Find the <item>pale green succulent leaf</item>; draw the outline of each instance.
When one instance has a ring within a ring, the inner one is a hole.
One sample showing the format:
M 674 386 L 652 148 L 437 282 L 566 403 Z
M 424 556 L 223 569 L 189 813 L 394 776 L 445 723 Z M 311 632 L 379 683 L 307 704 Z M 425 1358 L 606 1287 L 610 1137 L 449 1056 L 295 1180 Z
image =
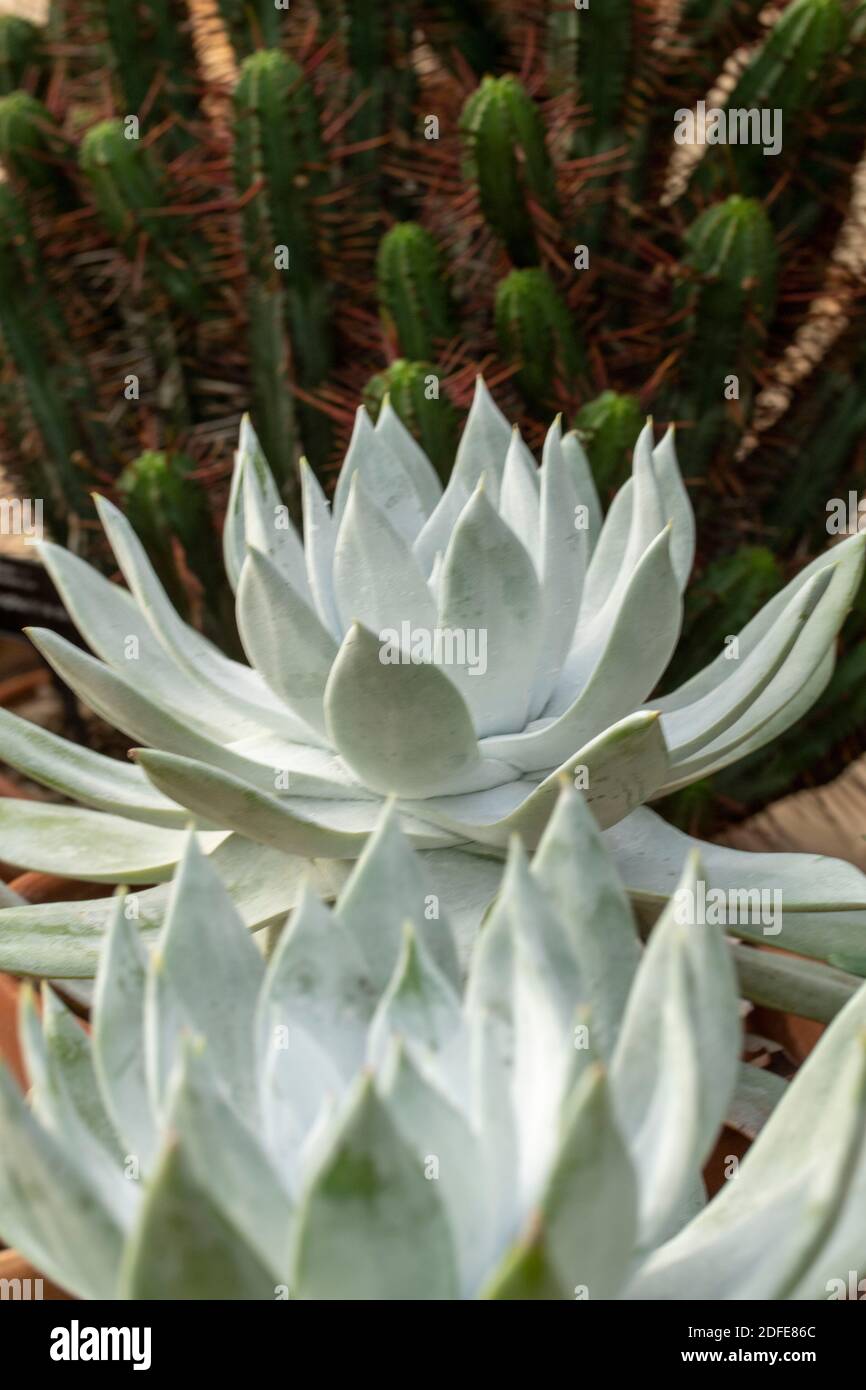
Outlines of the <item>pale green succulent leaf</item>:
M 337 919 L 358 945 L 378 998 L 388 985 L 401 952 L 404 924 L 411 921 L 439 969 L 454 986 L 460 977 L 456 945 L 444 897 L 437 882 L 431 882 L 419 857 L 413 854 L 399 828 L 396 810 L 392 805 L 385 810 L 340 893 L 336 910 Z M 468 856 L 437 853 L 428 856 L 427 863 L 442 867 L 443 887 L 456 881 L 458 900 L 466 898 L 462 873 L 481 880 L 481 895 L 486 903 L 490 899 L 497 872 L 496 867 L 482 862 L 479 875 L 473 875 L 474 865 L 464 863 Z
M 305 1300 L 401 1299 L 405 1301 L 451 1299 L 458 1295 L 456 1257 L 446 1214 L 435 1183 L 425 1178 L 423 1163 L 408 1149 L 370 1079 L 363 1080 L 356 1089 L 299 1211 L 292 1295 Z
M 0 734 L 3 760 L 30 779 L 96 810 L 109 812 L 144 824 L 181 828 L 189 822 L 188 813 L 153 788 L 139 768 L 85 748 L 62 738 L 4 709 L 0 709 Z
M 306 605 L 311 597 L 307 577 L 303 546 L 262 455 L 258 453 L 247 462 L 243 470 L 242 481 L 244 492 L 244 532 L 247 551 L 254 549 L 263 554 L 298 600 Z
M 323 699 L 328 675 L 337 651 L 337 644 L 306 602 L 284 578 L 271 560 L 254 548 L 249 548 L 238 585 L 236 610 L 239 634 L 250 663 L 261 672 L 272 691 L 286 703 L 296 716 L 320 736 L 325 734 Z
M 482 378 L 477 376 L 473 400 L 462 436 L 458 445 L 453 474 L 468 496 L 474 491 L 482 474 L 488 475 L 492 505 L 498 506 L 499 490 L 512 437 L 512 428 L 495 403 Z
M 368 801 L 351 802 L 336 800 L 327 808 L 331 817 L 355 816 L 359 829 L 341 830 L 298 815 L 284 798 L 261 790 L 238 777 L 194 760 L 150 749 L 137 749 L 135 757 L 156 787 L 198 815 L 208 806 L 221 823 L 250 840 L 287 854 L 309 857 L 357 857 L 376 818 L 376 804 Z
M 336 534 L 336 527 L 320 484 L 306 459 L 301 459 L 301 476 L 305 555 L 308 581 L 320 621 L 336 640 L 340 639 L 342 631 L 337 613 L 333 590 L 332 573 Z
M 181 1079 L 172 1100 L 168 1130 L 182 1136 L 184 1162 L 201 1193 L 205 1194 L 271 1273 L 276 1284 L 285 1275 L 291 1246 L 292 1199 L 254 1131 L 250 1130 L 218 1088 L 204 1051 L 193 1042 L 187 1043 Z
M 696 538 L 695 518 L 688 493 L 679 468 L 676 454 L 674 429 L 671 425 L 652 453 L 653 467 L 661 499 L 662 509 L 665 520 L 672 522 L 671 553 L 673 567 L 681 593 L 685 591 L 694 561 Z
M 474 727 L 479 737 L 503 733 L 527 722 L 541 641 L 541 593 L 533 564 L 523 545 L 496 512 L 486 496 L 482 479 L 460 516 L 445 553 L 440 579 L 439 625 L 442 629 L 466 633 L 467 657 L 466 665 L 451 664 L 447 672 L 471 712 Z M 477 645 L 474 664 L 469 662 L 469 634 L 474 634 Z M 521 660 L 515 664 L 514 653 L 521 652 Z
M 518 427 L 514 426 L 506 457 L 499 496 L 498 513 L 524 547 L 528 555 L 533 556 L 537 553 L 539 545 L 540 507 L 538 470 L 531 454 L 524 443 Z
M 47 1277 L 81 1298 L 104 1299 L 114 1297 L 115 1274 L 122 1252 L 124 1234 L 102 1200 L 82 1176 L 64 1141 L 55 1139 L 28 1110 L 13 1079 L 0 1066 L 0 1128 L 4 1137 L 0 1150 L 0 1233 L 7 1244 L 17 1249 Z
M 370 787 L 384 795 L 395 794 L 411 798 L 423 797 L 479 774 L 481 760 L 470 715 L 461 695 L 443 671 L 431 664 L 382 664 L 378 637 L 359 624 L 352 625 L 331 671 L 325 697 L 326 719 L 331 738 L 346 763 Z
M 255 1114 L 255 1046 L 250 1025 L 266 966 L 217 874 L 198 850 L 191 836 L 171 889 L 163 927 L 146 990 L 145 1007 L 145 1042 L 149 1093 L 158 1110 L 165 1111 L 171 1081 L 179 1065 L 178 1016 L 194 1034 L 208 1039 L 209 1057 L 244 1115 Z
M 244 664 L 231 660 L 179 617 L 167 596 L 137 536 L 122 514 L 104 498 L 96 498 L 99 515 L 121 570 L 139 607 L 148 620 L 155 635 L 177 663 L 208 691 L 234 711 L 236 717 L 247 723 L 276 731 L 289 739 L 304 732 L 292 714 L 273 696 L 259 674 Z
M 376 434 L 399 460 L 411 478 L 426 515 L 430 515 L 442 497 L 442 487 L 435 469 L 426 453 L 415 440 L 393 407 L 390 398 L 385 398 L 374 429 Z
M 431 632 L 436 624 L 436 607 L 424 576 L 407 543 L 369 493 L 361 477 L 356 475 L 350 487 L 337 535 L 333 564 L 333 588 L 338 613 L 344 632 L 357 620 L 379 637 L 380 644 L 386 642 L 388 633 L 400 634 L 404 622 L 410 631 Z
M 670 530 L 666 527 L 648 548 L 635 569 L 613 622 L 605 625 L 601 643 L 597 644 L 588 635 L 582 653 L 590 664 L 582 671 L 580 695 L 560 714 L 560 699 L 555 691 L 545 715 L 558 715 L 538 729 L 482 742 L 482 751 L 531 772 L 561 764 L 578 748 L 640 705 L 655 686 L 676 646 L 682 619 L 682 607 L 670 556 Z M 570 678 L 562 683 L 572 692 L 577 682 L 571 663 L 565 663 Z
M 697 890 L 704 873 L 696 854 L 691 855 L 673 898 L 652 933 L 630 994 L 612 1067 L 614 1104 L 639 1177 L 641 1202 L 640 1243 L 646 1249 L 670 1237 L 682 1222 L 682 1213 L 721 1124 L 736 1083 L 740 1028 L 735 976 L 722 931 L 700 919 Z
M 23 868 L 77 879 L 84 870 L 89 881 L 107 883 L 160 883 L 170 879 L 185 846 L 186 832 L 142 824 L 102 812 L 32 800 L 21 800 L 0 797 L 0 844 L 5 861 Z M 203 852 L 210 853 L 227 838 L 228 830 L 201 834 Z
M 146 961 L 135 922 L 125 911 L 128 900 L 119 897 L 99 962 L 93 1010 L 93 1062 L 102 1097 L 116 1132 L 127 1147 L 127 1153 L 137 1158 L 143 1171 L 149 1171 L 159 1147 L 159 1135 L 149 1106 L 145 1065 L 144 1016 Z
M 557 1156 L 536 1212 L 531 1216 L 526 1233 L 488 1285 L 486 1297 L 496 1299 L 594 1300 L 615 1297 L 632 1257 L 637 1219 L 636 1183 L 628 1153 L 617 1126 L 603 1070 L 598 1063 L 583 1073 L 564 1112 Z
M 588 555 L 588 530 L 578 524 L 576 491 L 563 454 L 560 425 L 558 419 L 548 432 L 540 476 L 538 563 L 542 606 L 542 629 L 538 666 L 530 711 L 531 719 L 537 718 L 549 699 L 570 646 L 579 610 Z
M 226 721 L 234 716 L 231 706 L 216 698 L 174 661 L 154 635 L 148 622 L 132 596 L 126 589 L 109 581 L 95 569 L 73 554 L 54 544 L 42 542 L 40 554 L 77 628 L 95 655 L 125 680 L 130 680 L 157 704 L 170 704 L 171 708 L 207 736 L 220 740 Z M 249 722 L 247 726 L 251 732 L 255 726 Z
M 459 1265 L 460 1297 L 474 1297 L 495 1252 L 494 1225 L 490 1191 L 482 1175 L 485 1170 L 479 1137 L 462 1113 L 401 1043 L 394 1041 L 378 1079 L 382 1097 L 403 1139 L 438 1190 L 449 1216 Z
M 334 518 L 341 529 L 354 479 L 366 487 L 370 494 L 378 498 L 382 509 L 393 530 L 409 545 L 414 542 L 426 520 L 425 511 L 411 472 L 381 437 L 376 434 L 366 410 L 362 405 L 356 413 L 354 429 L 334 495 Z
M 389 983 L 379 1001 L 371 1021 L 367 1047 L 367 1061 L 374 1069 L 380 1067 L 392 1038 L 404 1038 L 408 1049 L 425 1060 L 449 1091 L 455 1086 L 461 1090 L 465 1087 L 467 1057 L 466 1042 L 460 999 L 453 986 L 432 959 L 411 923 L 404 925 L 402 948 Z
M 599 1056 L 605 1060 L 611 1057 L 640 958 L 639 942 L 627 896 L 604 847 L 604 839 L 582 796 L 565 785 L 541 838 L 531 871 L 569 934 L 592 1017 L 593 1036 Z
M 241 423 L 238 448 L 235 457 L 222 533 L 222 548 L 225 571 L 232 590 L 236 591 L 246 553 L 244 517 L 244 497 L 243 474 L 250 453 L 261 448 L 248 414 L 244 414 Z
M 115 908 L 109 898 L 81 901 L 40 904 L 5 909 L 0 920 L 0 968 L 12 972 L 73 979 L 92 979 L 96 973 L 100 952 Z M 296 903 L 304 875 L 309 873 L 309 865 L 301 859 L 271 850 L 233 835 L 211 856 L 247 927 L 256 930 L 284 916 Z M 167 884 L 128 896 L 129 909 L 144 940 L 152 937 L 162 924 L 170 895 Z
M 595 548 L 603 523 L 603 515 L 590 465 L 577 433 L 569 430 L 562 438 L 561 442 L 563 457 L 574 487 L 577 503 L 587 509 L 587 531 L 590 555 Z
M 737 643 L 741 660 L 747 656 L 770 629 L 791 601 L 828 563 L 828 554 L 823 552 L 795 576 L 782 590 L 775 594 L 737 634 Z M 661 707 L 666 713 L 692 703 L 723 684 L 733 673 L 733 664 L 723 651 L 718 657 L 675 691 L 664 697 Z M 852 587 L 856 591 L 863 565 L 866 534 L 861 532 L 846 539 L 832 549 L 832 562 L 839 567 L 834 581 L 835 598 Z M 834 638 L 837 628 L 826 633 L 828 640 Z M 822 612 L 822 619 L 829 619 L 829 607 Z
M 169 1141 L 144 1198 L 139 1221 L 125 1250 L 119 1285 L 119 1296 L 135 1300 L 218 1300 L 243 1301 L 275 1299 L 282 1281 L 278 1281 L 244 1235 L 223 1214 L 194 1176 L 190 1163 L 177 1141 Z
M 491 847 L 505 848 L 512 833 L 519 834 L 529 848 L 536 848 L 554 807 L 563 776 L 573 780 L 578 772 L 587 791 L 586 800 L 603 829 L 622 820 L 663 782 L 670 763 L 656 712 L 644 712 L 619 721 L 578 751 L 540 783 L 516 782 L 484 792 L 429 799 L 423 806 L 424 817 L 452 833 Z

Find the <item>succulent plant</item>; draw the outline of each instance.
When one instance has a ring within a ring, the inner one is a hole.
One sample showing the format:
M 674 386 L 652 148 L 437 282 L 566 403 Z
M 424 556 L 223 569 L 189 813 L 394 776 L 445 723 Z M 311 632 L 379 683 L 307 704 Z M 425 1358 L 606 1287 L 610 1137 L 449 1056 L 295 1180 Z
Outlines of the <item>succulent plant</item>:
M 439 374 L 432 363 L 405 360 L 399 357 L 387 369 L 371 378 L 364 392 L 364 403 L 375 423 L 382 408 L 389 402 L 399 418 L 427 454 L 443 481 L 447 481 L 454 458 L 459 431 L 457 413 L 447 396 L 440 388 Z
M 735 974 L 724 934 L 688 908 L 667 907 L 642 955 L 624 891 L 579 794 L 564 787 L 531 866 L 518 842 L 512 844 L 499 896 L 481 935 L 465 954 L 389 809 L 330 912 L 306 885 L 296 911 L 263 960 L 208 858 L 189 835 L 161 932 L 142 931 L 123 896 L 112 904 L 89 1036 L 46 985 L 41 1020 L 30 991 L 23 993 L 20 1033 L 32 1087 L 29 1107 L 5 1071 L 0 1073 L 0 1233 L 53 1280 L 83 1298 L 226 1299 L 821 1299 L 831 1279 L 862 1263 L 862 1205 L 866 1176 L 866 986 L 847 1004 L 791 1086 L 739 1061 L 740 1028 Z M 748 1093 L 764 1126 L 737 1174 L 708 1205 L 700 1172 L 733 1099 Z M 678 883 L 683 904 L 696 903 L 701 864 L 693 854 Z
M 524 400 L 537 408 L 544 408 L 557 398 L 557 381 L 572 380 L 580 374 L 582 363 L 571 315 L 546 272 L 535 267 L 511 272 L 497 287 L 495 299 L 495 322 L 503 359 L 519 364 L 515 379 Z
M 401 828 L 424 853 L 458 930 L 471 934 L 495 891 L 508 841 L 515 832 L 533 849 L 547 824 L 563 775 L 582 788 L 638 902 L 656 911 L 672 891 L 689 841 L 643 805 L 763 747 L 808 708 L 832 675 L 835 637 L 862 574 L 864 536 L 853 536 L 803 570 L 696 676 L 661 700 L 650 698 L 676 647 L 694 542 L 693 518 L 669 434 L 654 448 L 650 425 L 636 443 L 632 477 L 615 497 L 603 525 L 587 462 L 575 437 L 551 426 L 540 470 L 481 382 L 444 492 L 428 459 L 386 404 L 374 429 L 362 407 L 336 490 L 332 516 L 311 470 L 303 469 L 305 546 L 292 526 L 250 425 L 243 430 L 223 539 L 227 574 L 236 591 L 238 628 L 250 666 L 227 659 L 177 616 L 124 515 L 99 498 L 100 517 L 129 591 L 121 590 L 55 545 L 42 546 L 45 563 L 94 657 L 45 629 L 30 632 L 41 654 L 87 704 L 138 743 L 134 768 L 72 746 L 1 711 L 2 754 L 10 764 L 92 809 L 1 800 L 0 819 L 7 862 L 101 882 L 157 884 L 137 897 L 143 926 L 158 921 L 191 814 L 249 926 L 262 926 L 292 908 L 308 861 L 334 890 L 365 846 L 385 800 L 394 797 Z M 784 894 L 784 922 L 773 943 L 840 968 L 862 959 L 866 879 L 849 864 L 794 856 L 752 856 L 707 845 L 707 870 L 719 889 L 766 887 Z M 109 906 L 97 901 L 0 911 L 0 968 L 36 975 L 92 976 Z M 750 920 L 734 928 L 746 940 L 766 941 L 762 925 Z M 773 956 L 763 970 L 791 982 L 783 957 Z M 808 983 L 814 1000 L 825 978 L 817 965 Z M 802 1004 L 796 983 L 787 1002 Z

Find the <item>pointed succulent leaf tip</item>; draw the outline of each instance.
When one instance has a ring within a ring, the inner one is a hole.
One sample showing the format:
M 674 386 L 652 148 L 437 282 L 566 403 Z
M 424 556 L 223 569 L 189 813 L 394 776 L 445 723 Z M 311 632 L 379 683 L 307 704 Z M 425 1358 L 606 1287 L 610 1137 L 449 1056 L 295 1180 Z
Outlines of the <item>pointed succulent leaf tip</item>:
M 459 981 L 456 950 L 452 929 L 437 894 L 432 892 L 418 856 L 414 854 L 400 829 L 397 805 L 392 798 L 383 810 L 379 822 L 339 896 L 336 910 L 337 918 L 358 945 L 378 995 L 384 991 L 392 976 L 401 948 L 405 922 L 413 924 L 437 966 L 453 985 Z
M 498 498 L 498 492 L 507 454 L 512 438 L 512 429 L 492 398 L 481 376 L 477 376 L 471 408 L 457 452 L 453 474 L 468 492 L 472 491 L 482 470 L 490 471 L 494 506 Z
M 368 1046 L 368 1062 L 378 1068 L 384 1056 L 390 1039 L 397 1035 L 407 1040 L 407 1046 L 421 1054 L 447 1054 L 460 1034 L 462 1019 L 459 995 L 427 951 L 411 922 L 403 923 L 402 947 L 390 981 L 380 1000 L 371 1024 Z
M 740 1027 L 735 974 L 722 929 L 705 921 L 706 882 L 698 853 L 690 854 L 678 888 L 657 924 L 643 958 L 628 1003 L 613 1066 L 619 1117 L 638 1169 L 641 1189 L 641 1243 L 648 1248 L 675 1233 L 685 1218 L 703 1164 L 723 1120 L 736 1080 L 736 1061 Z M 674 1126 L 684 1138 L 674 1154 L 667 1148 L 661 1136 Z
M 346 628 L 351 614 L 373 632 L 400 634 L 405 623 L 409 632 L 432 632 L 436 624 L 436 608 L 425 579 L 407 544 L 355 474 L 336 540 L 333 568 L 333 589 L 338 612 Z
M 353 1098 L 315 1176 L 299 1216 L 293 1283 L 299 1299 L 448 1299 L 457 1296 L 456 1256 L 447 1217 L 435 1183 L 425 1179 L 423 1168 L 401 1138 L 370 1077 L 360 1078 Z
M 445 555 L 440 582 L 440 627 L 466 634 L 467 652 L 470 637 L 477 646 L 475 662 L 449 666 L 449 676 L 470 708 L 478 736 L 511 732 L 524 726 L 529 707 L 540 640 L 540 590 L 532 561 L 523 545 L 488 500 L 479 484 L 460 516 Z M 515 670 L 514 653 L 521 650 L 523 657 Z

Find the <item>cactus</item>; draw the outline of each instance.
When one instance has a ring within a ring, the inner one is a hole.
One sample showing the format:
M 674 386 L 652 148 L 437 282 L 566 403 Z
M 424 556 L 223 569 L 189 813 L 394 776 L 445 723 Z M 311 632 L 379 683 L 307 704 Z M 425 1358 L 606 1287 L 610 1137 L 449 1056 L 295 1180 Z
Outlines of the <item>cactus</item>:
M 607 492 L 620 485 L 626 476 L 628 456 L 645 422 L 637 400 L 632 396 L 607 390 L 581 408 L 574 420 L 574 428 L 578 433 L 591 465 L 596 484 L 600 492 Z
M 504 32 L 493 0 L 427 0 L 422 20 L 424 29 L 446 63 L 453 65 L 455 53 L 459 54 L 467 65 L 479 76 L 499 68 L 506 57 L 507 49 Z
M 38 27 L 19 17 L 2 14 L 0 18 L 0 95 L 11 93 L 21 86 L 29 69 L 37 65 L 41 67 L 44 61 L 42 32 Z
M 557 382 L 573 379 L 581 371 L 581 357 L 568 310 L 546 272 L 536 268 L 512 271 L 497 287 L 495 298 L 495 323 L 501 351 L 505 359 L 518 365 L 516 382 L 527 403 L 541 412 L 555 400 Z
M 332 365 L 330 293 L 321 271 L 321 232 L 315 213 L 314 201 L 326 193 L 328 183 L 314 94 L 298 65 L 278 51 L 262 51 L 245 60 L 234 96 L 234 169 L 237 192 L 244 201 L 242 214 L 246 258 L 253 279 L 281 299 L 296 379 L 306 391 L 323 383 Z M 330 446 L 330 430 L 325 416 L 302 405 L 299 409 L 305 451 L 314 463 L 325 462 Z M 276 463 L 284 481 L 291 476 L 291 469 L 278 458 Z M 258 179 L 265 180 L 256 196 L 249 196 Z M 260 368 L 267 370 L 264 357 L 259 357 Z M 289 262 L 278 268 L 282 256 Z
M 50 189 L 59 203 L 68 205 L 70 201 L 69 182 L 65 167 L 74 157 L 73 149 L 42 102 L 22 90 L 0 97 L 0 158 L 10 175 L 33 191 Z
M 481 209 L 486 220 L 503 242 L 515 266 L 533 265 L 538 259 L 538 249 L 529 200 L 534 198 L 547 212 L 554 213 L 557 207 L 553 167 L 546 144 L 544 126 L 537 108 L 521 83 L 511 75 L 500 78 L 486 77 L 465 103 L 459 122 L 464 144 L 466 175 L 477 189 Z
M 261 43 L 266 47 L 279 46 L 282 36 L 282 27 L 286 19 L 289 6 L 287 0 L 281 0 L 279 5 L 273 0 L 218 0 L 218 9 L 238 59 L 246 58 Z
M 80 466 L 91 452 L 96 431 L 89 423 L 87 412 L 92 409 L 93 389 L 76 357 L 72 331 L 50 296 L 44 266 L 24 210 L 10 187 L 0 185 L 0 336 L 5 349 L 17 368 L 32 417 L 44 445 L 35 468 L 33 492 L 42 497 L 49 529 L 59 537 L 66 537 L 68 520 L 89 510 L 86 488 Z
M 397 359 L 383 372 L 376 375 L 368 382 L 363 395 L 364 403 L 376 420 L 385 400 L 389 399 L 396 413 L 421 445 L 443 480 L 447 480 L 449 465 L 455 454 L 458 435 L 458 415 L 450 399 L 441 393 L 437 371 L 429 363 Z
M 341 107 L 351 114 L 342 137 L 351 150 L 345 159 L 348 177 L 361 176 L 367 200 L 374 204 L 382 200 L 392 203 L 393 186 L 384 177 L 384 164 L 392 144 L 407 145 L 414 120 L 413 111 L 417 84 L 411 56 L 414 15 L 411 6 L 382 5 L 379 0 L 317 0 L 323 37 L 337 35 L 340 41 L 341 73 L 343 77 Z
M 421 360 L 434 357 L 437 341 L 451 339 L 455 330 L 453 310 L 445 278 L 443 263 L 436 242 L 428 232 L 416 223 L 407 222 L 395 225 L 381 241 L 377 258 L 377 273 L 380 303 L 384 314 L 394 324 L 401 349 L 409 359 Z
M 195 69 L 186 7 L 182 0 L 102 0 L 112 58 L 120 92 L 128 114 L 140 115 L 147 107 L 153 124 L 166 118 L 171 121 L 173 138 L 180 146 L 189 142 L 182 123 L 195 115 L 197 107 Z
M 683 354 L 683 394 L 675 413 L 697 424 L 682 444 L 687 472 L 694 472 L 704 466 L 726 419 L 726 397 L 739 402 L 737 419 L 749 419 L 755 370 L 766 329 L 775 309 L 777 288 L 777 255 L 771 221 L 760 202 L 735 195 L 706 209 L 685 233 L 682 266 L 688 277 L 683 294 L 692 314 L 687 325 L 688 345 Z
M 203 488 L 192 475 L 194 465 L 187 456 L 148 450 L 132 462 L 118 477 L 117 488 L 128 516 L 175 607 L 186 616 L 190 611 L 189 592 L 178 559 L 176 543 L 180 544 L 184 564 L 199 583 L 203 599 L 210 616 L 210 628 L 225 635 L 225 623 L 232 610 L 224 583 L 219 546 Z
M 145 149 L 138 138 L 127 138 L 122 120 L 107 120 L 93 127 L 83 139 L 80 149 L 80 166 L 91 187 L 95 202 L 105 226 L 131 260 L 139 254 L 139 242 L 143 236 L 147 266 L 175 306 L 183 313 L 194 316 L 201 311 L 203 300 L 201 267 L 183 259 L 186 244 L 183 226 L 176 217 L 160 217 L 157 212 L 166 202 L 165 178 L 151 150 Z

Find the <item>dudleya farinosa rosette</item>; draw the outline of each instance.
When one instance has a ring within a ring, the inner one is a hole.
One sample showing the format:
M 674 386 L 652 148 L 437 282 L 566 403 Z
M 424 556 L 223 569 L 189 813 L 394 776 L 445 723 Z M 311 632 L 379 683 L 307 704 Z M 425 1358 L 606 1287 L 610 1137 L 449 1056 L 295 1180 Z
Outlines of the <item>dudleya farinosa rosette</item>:
M 309 467 L 303 466 L 304 543 L 290 523 L 250 425 L 243 427 L 224 536 L 227 571 L 237 593 L 238 626 L 250 666 L 231 660 L 178 618 L 125 517 L 104 498 L 99 512 L 128 589 L 112 584 L 75 556 L 46 543 L 44 559 L 93 656 L 47 630 L 30 633 L 39 650 L 83 700 L 142 747 L 129 765 L 73 745 L 0 711 L 0 753 L 19 770 L 76 800 L 80 806 L 0 801 L 4 860 L 98 882 L 152 885 L 136 901 L 142 930 L 158 926 L 190 818 L 250 928 L 278 921 L 295 903 L 308 870 L 325 897 L 339 889 L 390 797 L 399 826 L 425 858 L 435 889 L 465 942 L 497 889 L 508 838 L 517 832 L 530 850 L 537 845 L 564 775 L 583 790 L 634 900 L 654 912 L 674 889 L 690 841 L 644 804 L 761 747 L 808 709 L 831 675 L 837 633 L 861 578 L 864 537 L 851 537 L 811 564 L 761 610 L 713 663 L 673 693 L 652 698 L 677 642 L 694 547 L 693 516 L 669 432 L 657 445 L 649 424 L 635 446 L 632 472 L 604 519 L 579 439 L 551 425 L 540 468 L 479 381 L 450 480 L 443 491 L 431 464 L 386 402 L 375 426 L 360 409 L 331 509 Z M 751 854 L 704 845 L 706 877 L 717 890 L 779 889 L 785 922 L 771 944 L 855 970 L 866 953 L 866 879 L 849 864 L 808 856 Z M 0 966 L 30 974 L 92 976 L 110 908 L 100 899 L 38 907 L 12 905 L 0 915 Z M 739 936 L 765 941 L 763 924 L 748 920 L 733 927 Z

